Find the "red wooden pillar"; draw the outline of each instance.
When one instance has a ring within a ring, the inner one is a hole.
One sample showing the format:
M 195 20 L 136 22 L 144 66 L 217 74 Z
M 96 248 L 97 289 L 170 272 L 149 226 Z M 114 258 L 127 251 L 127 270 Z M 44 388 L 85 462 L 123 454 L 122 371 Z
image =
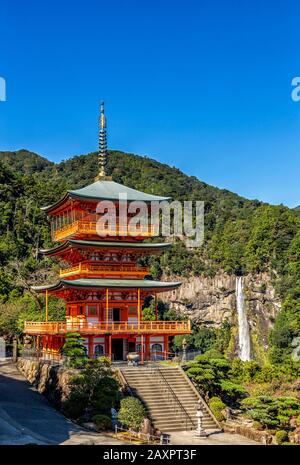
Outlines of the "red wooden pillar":
M 164 345 L 165 359 L 169 358 L 168 357 L 169 347 L 169 337 L 168 335 L 164 335 Z
M 150 337 L 151 336 L 147 335 L 145 337 L 145 360 L 150 360 Z
M 137 295 L 138 311 L 138 324 L 139 326 L 142 318 L 141 311 L 141 303 L 140 288 L 138 288 Z
M 94 336 L 88 336 L 88 356 L 89 358 L 93 358 L 94 352 Z
M 108 355 L 110 359 L 111 361 L 112 359 L 112 336 L 110 335 L 108 335 Z
M 143 334 L 141 336 L 141 363 L 143 366 L 144 362 L 145 350 L 145 345 L 144 340 L 145 338 Z

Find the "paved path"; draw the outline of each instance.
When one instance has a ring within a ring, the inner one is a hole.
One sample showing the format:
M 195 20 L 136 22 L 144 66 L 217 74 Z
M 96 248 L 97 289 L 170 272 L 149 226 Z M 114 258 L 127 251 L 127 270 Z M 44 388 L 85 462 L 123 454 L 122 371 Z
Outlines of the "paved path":
M 0 445 L 34 444 L 106 444 L 104 445 L 125 444 L 122 442 L 98 433 L 90 433 L 68 420 L 51 406 L 45 397 L 38 393 L 24 378 L 12 363 L 2 361 L 0 364 Z
M 236 434 L 224 433 L 214 433 L 210 435 L 206 438 L 196 438 L 193 432 L 184 431 L 182 432 L 170 433 L 171 439 L 171 444 L 178 445 L 260 445 L 257 442 L 240 435 Z

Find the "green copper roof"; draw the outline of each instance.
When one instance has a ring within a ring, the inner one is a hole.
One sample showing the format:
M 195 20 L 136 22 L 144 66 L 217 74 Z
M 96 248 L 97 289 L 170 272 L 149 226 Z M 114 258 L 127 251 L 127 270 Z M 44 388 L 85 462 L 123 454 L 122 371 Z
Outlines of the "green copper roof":
M 122 249 L 135 249 L 140 251 L 145 250 L 154 251 L 158 250 L 158 251 L 170 248 L 172 244 L 170 243 L 157 243 L 145 242 L 147 243 L 139 242 L 132 242 L 114 241 L 115 242 L 108 241 L 98 241 L 76 240 L 68 240 L 63 243 L 49 249 L 41 249 L 40 252 L 46 255 L 51 255 L 61 251 L 67 250 L 71 246 L 78 248 L 92 247 L 99 249 L 111 248 Z
M 160 290 L 171 290 L 176 288 L 180 286 L 182 282 L 164 282 L 148 280 L 124 279 L 103 279 L 95 278 L 93 279 L 60 280 L 58 283 L 52 285 L 40 286 L 32 286 L 32 289 L 38 292 L 42 292 L 47 290 L 52 291 L 58 290 L 64 288 L 82 288 L 86 289 L 88 288 L 97 290 L 98 289 L 115 289 L 113 288 L 122 289 L 139 289 Z
M 167 200 L 167 197 L 162 197 L 145 193 L 122 185 L 113 181 L 97 181 L 81 189 L 75 190 L 69 190 L 68 192 L 73 196 L 92 198 L 98 199 L 115 200 L 119 200 L 119 194 L 126 194 L 129 201 L 139 200 L 144 201 L 152 201 Z
M 43 211 L 49 211 L 63 203 L 68 197 L 80 199 L 99 200 L 113 200 L 111 201 L 119 200 L 120 196 L 126 194 L 128 201 L 145 201 L 143 202 L 160 201 L 169 200 L 169 197 L 162 197 L 142 192 L 128 187 L 112 181 L 102 180 L 104 181 L 97 181 L 83 188 L 75 190 L 68 190 L 64 197 L 54 204 L 42 208 Z

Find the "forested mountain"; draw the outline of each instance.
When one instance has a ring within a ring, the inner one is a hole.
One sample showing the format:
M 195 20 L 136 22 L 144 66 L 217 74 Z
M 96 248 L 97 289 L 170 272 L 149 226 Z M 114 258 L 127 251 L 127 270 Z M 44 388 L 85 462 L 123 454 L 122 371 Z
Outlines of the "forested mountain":
M 233 193 L 210 186 L 193 177 L 188 176 L 177 169 L 148 158 L 111 150 L 109 154 L 109 171 L 115 181 L 146 192 L 168 196 L 180 200 L 203 200 L 205 204 L 205 241 L 201 249 L 189 250 L 178 240 L 172 250 L 159 258 L 151 259 L 151 270 L 154 277 L 159 276 L 163 269 L 167 274 L 184 276 L 199 275 L 210 276 L 221 270 L 226 273 L 239 275 L 267 271 L 272 274 L 277 291 L 283 301 L 283 309 L 276 321 L 270 340 L 280 356 L 287 351 L 292 337 L 300 334 L 300 287 L 298 283 L 300 268 L 300 213 L 283 206 L 271 206 L 255 200 L 248 200 Z M 40 246 L 50 246 L 49 224 L 39 208 L 55 201 L 69 188 L 78 188 L 93 182 L 98 170 L 97 154 L 79 155 L 57 164 L 26 150 L 14 152 L 0 152 L 0 201 L 1 205 L 0 232 L 0 297 L 2 304 L 0 314 L 0 331 L 20 331 L 24 317 L 30 320 L 28 313 L 32 312 L 36 318 L 39 302 L 36 296 L 30 293 L 30 285 L 35 282 L 45 282 L 50 273 L 55 276 L 56 265 L 51 261 L 43 259 L 38 252 Z M 52 301 L 54 318 L 61 307 Z M 11 314 L 11 320 L 6 316 Z
M 54 163 L 49 161 L 45 158 L 39 155 L 29 151 L 25 150 L 20 150 L 15 152 L 0 152 L 0 158 L 1 162 L 7 164 L 10 168 L 16 172 L 24 174 L 32 174 L 38 172 L 38 173 L 48 169 L 54 166 Z

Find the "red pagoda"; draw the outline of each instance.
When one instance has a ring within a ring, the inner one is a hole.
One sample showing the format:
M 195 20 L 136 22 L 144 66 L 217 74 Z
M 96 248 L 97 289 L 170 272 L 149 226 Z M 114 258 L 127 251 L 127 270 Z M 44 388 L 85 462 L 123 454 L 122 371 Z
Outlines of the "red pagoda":
M 107 355 L 114 361 L 125 360 L 129 352 L 139 352 L 141 361 L 150 360 L 154 353 L 167 358 L 169 350 L 169 337 L 177 335 L 190 333 L 190 321 L 159 321 L 156 313 L 156 321 L 144 321 L 142 317 L 142 309 L 145 298 L 160 293 L 176 289 L 182 283 L 178 282 L 162 282 L 149 279 L 149 269 L 138 265 L 139 258 L 152 254 L 161 253 L 170 247 L 169 243 L 144 242 L 154 236 L 156 229 L 153 224 L 137 224 L 133 232 L 130 223 L 130 214 L 125 221 L 118 213 L 120 209 L 120 196 L 126 196 L 128 202 L 142 201 L 146 204 L 149 218 L 151 202 L 169 200 L 168 198 L 152 195 L 135 190 L 114 182 L 107 174 L 106 121 L 102 102 L 100 120 L 99 149 L 99 173 L 94 183 L 81 189 L 68 191 L 57 203 L 41 209 L 50 217 L 52 241 L 59 243 L 54 248 L 40 251 L 47 257 L 57 257 L 62 263 L 58 283 L 32 288 L 36 291 L 46 294 L 46 316 L 44 322 L 25 322 L 24 333 L 36 336 L 37 346 L 42 348 L 43 358 L 59 357 L 67 332 L 79 332 L 84 339 L 88 357 Z M 63 298 L 66 302 L 66 321 L 48 321 L 48 294 Z M 99 202 L 108 201 L 114 204 L 117 214 L 117 220 L 113 226 L 106 226 L 105 231 L 99 231 L 99 220 L 102 214 L 98 212 Z

